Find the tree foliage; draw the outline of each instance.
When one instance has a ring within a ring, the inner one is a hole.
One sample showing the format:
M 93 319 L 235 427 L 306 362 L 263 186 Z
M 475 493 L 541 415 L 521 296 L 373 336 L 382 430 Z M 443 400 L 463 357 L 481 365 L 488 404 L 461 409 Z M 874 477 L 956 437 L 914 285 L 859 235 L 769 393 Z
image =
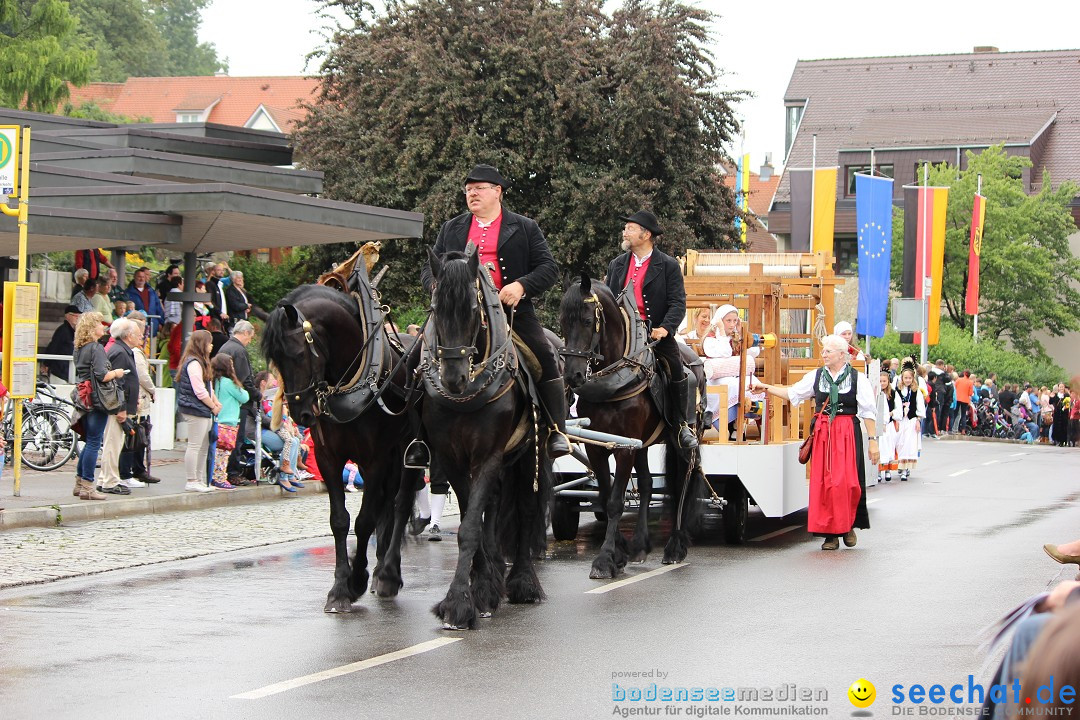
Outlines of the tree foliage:
M 1038 334 L 1044 332 L 1057 337 L 1080 328 L 1080 261 L 1071 254 L 1068 237 L 1078 231 L 1068 206 L 1080 191 L 1078 184 L 1068 180 L 1053 189 L 1049 175 L 1044 174 L 1041 191 L 1033 195 L 1026 194 L 1021 175 L 1033 165 L 1027 157 L 1007 155 L 1002 144 L 978 153 L 967 151 L 967 169 L 961 170 L 946 163 L 930 168 L 929 185 L 950 187 L 947 213 L 945 257 L 942 298 L 944 315 L 958 328 L 967 328 L 972 320 L 964 311 L 968 272 L 969 242 L 973 203 L 980 173 L 982 177 L 982 193 L 987 202 L 981 256 L 979 338 L 1008 342 L 1014 350 L 1048 359 Z M 893 285 L 899 290 L 903 248 L 903 218 L 900 212 L 894 214 Z
M 504 197 L 507 207 L 538 220 L 566 277 L 585 271 L 600 277 L 617 251 L 622 216 L 644 206 L 656 212 L 666 230 L 659 247 L 672 254 L 699 247 L 734 247 L 734 199 L 715 172 L 737 127 L 731 106 L 742 94 L 719 89 L 719 72 L 705 47 L 714 18 L 709 12 L 670 0 L 629 0 L 608 16 L 596 0 L 389 0 L 382 15 L 360 0 L 332 0 L 326 4 L 343 9 L 356 26 L 338 31 L 322 64 L 322 91 L 295 135 L 300 162 L 326 173 L 325 192 L 328 197 L 425 213 L 424 238 L 393 243 L 382 251 L 391 268 L 383 284 L 384 296 L 398 304 L 420 300 L 418 269 L 442 222 L 465 210 L 460 188 L 469 169 L 478 162 L 496 165 L 513 185 Z M 314 273 L 347 256 L 352 249 L 329 246 L 306 253 Z
M 97 64 L 91 80 L 105 82 L 122 82 L 130 76 L 164 76 L 168 58 L 165 43 L 156 25 L 145 0 L 69 0 L 71 12 L 79 21 L 77 33 L 83 43 L 96 52 Z
M 198 41 L 198 30 L 201 23 L 201 11 L 211 4 L 211 0 L 146 0 L 151 10 L 151 16 L 166 47 L 167 59 L 162 76 L 193 76 L 212 75 L 220 70 L 227 71 L 228 67 L 227 59 L 219 58 L 214 44 Z
M 102 108 L 94 101 L 85 101 L 77 106 L 70 102 L 65 103 L 61 111 L 64 116 L 83 119 L 120 124 L 143 123 L 149 123 L 153 121 L 149 116 L 142 116 L 134 118 L 124 115 L 112 113 Z
M 59 103 L 69 96 L 68 83 L 81 85 L 89 81 L 96 58 L 93 51 L 82 48 L 75 40 L 76 21 L 69 12 L 68 4 L 59 0 L 0 0 L 0 104 L 12 108 L 22 107 L 32 111 L 53 112 Z

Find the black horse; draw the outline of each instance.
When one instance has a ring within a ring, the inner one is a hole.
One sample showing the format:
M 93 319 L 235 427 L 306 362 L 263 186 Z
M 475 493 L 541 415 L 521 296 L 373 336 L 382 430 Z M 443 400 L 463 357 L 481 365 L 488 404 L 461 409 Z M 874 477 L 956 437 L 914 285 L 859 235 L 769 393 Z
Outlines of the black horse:
M 400 543 L 412 506 L 413 493 L 422 486 L 422 471 L 403 470 L 403 450 L 412 434 L 407 411 L 406 368 L 398 338 L 388 336 L 383 329 L 383 316 L 364 274 L 359 295 L 354 296 L 320 285 L 304 285 L 293 291 L 270 313 L 262 339 L 262 351 L 282 378 L 281 390 L 296 421 L 312 429 L 318 467 L 324 478 L 331 505 L 330 522 L 336 548 L 335 579 L 324 608 L 325 612 L 347 612 L 368 586 L 367 549 L 370 536 L 378 529 L 377 558 L 371 590 L 383 597 L 395 596 L 403 585 L 400 568 Z M 365 482 L 362 506 L 355 523 L 357 550 L 350 570 L 347 543 L 349 518 L 341 476 L 345 464 L 350 458 L 361 467 Z
M 665 565 L 682 561 L 687 555 L 689 540 L 688 523 L 691 513 L 696 513 L 695 503 L 684 497 L 691 467 L 696 465 L 697 452 L 678 449 L 650 390 L 650 383 L 659 382 L 644 350 L 644 328 L 636 328 L 637 312 L 621 310 L 607 285 L 584 276 L 579 283 L 571 283 L 561 302 L 560 319 L 566 346 L 560 352 L 565 359 L 564 374 L 568 385 L 578 393 L 577 415 L 591 419 L 590 429 L 642 440 L 643 450 L 614 450 L 591 444 L 585 445 L 589 462 L 599 483 L 600 500 L 605 508 L 608 522 L 605 539 L 591 569 L 591 578 L 614 578 L 628 561 L 643 562 L 652 548 L 648 528 L 648 514 L 653 488 L 646 447 L 658 442 L 666 442 L 667 467 L 665 477 L 668 498 L 674 501 L 676 512 L 662 561 Z M 618 527 L 625 505 L 625 492 L 632 469 L 636 470 L 641 500 L 635 532 L 629 545 Z M 615 454 L 615 479 L 612 487 L 608 457 Z M 639 333 L 635 342 L 628 336 Z
M 511 603 L 534 603 L 545 598 L 533 561 L 546 547 L 546 510 L 551 488 L 550 464 L 537 437 L 539 431 L 534 407 L 523 387 L 518 354 L 514 347 L 501 303 L 489 277 L 481 270 L 476 250 L 470 243 L 465 254 L 453 252 L 441 258 L 429 252 L 432 271 L 438 282 L 432 298 L 432 313 L 424 330 L 424 352 L 420 368 L 426 392 L 423 408 L 423 425 L 432 450 L 432 465 L 447 476 L 464 509 L 459 531 L 457 570 L 445 597 L 432 609 L 448 629 L 473 628 L 477 617 L 487 617 L 497 609 L 504 594 Z M 513 557 L 513 566 L 506 578 L 504 557 Z

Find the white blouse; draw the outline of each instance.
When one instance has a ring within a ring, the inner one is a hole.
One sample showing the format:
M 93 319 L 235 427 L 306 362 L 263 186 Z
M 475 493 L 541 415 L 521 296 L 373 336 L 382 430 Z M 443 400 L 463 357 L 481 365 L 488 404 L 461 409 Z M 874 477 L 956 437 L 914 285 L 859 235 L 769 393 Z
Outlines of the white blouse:
M 860 418 L 875 420 L 877 415 L 873 388 L 865 374 L 855 371 L 858 376 L 858 382 L 856 392 L 857 410 L 856 415 Z M 815 396 L 814 380 L 817 375 L 816 371 L 807 372 L 798 382 L 788 388 L 788 396 L 792 406 L 797 406 L 807 399 L 811 399 Z M 823 368 L 820 386 L 820 390 L 827 393 L 830 385 L 824 376 L 827 372 L 835 380 L 843 370 L 834 373 L 827 368 Z M 839 393 L 843 394 L 850 391 L 852 379 L 850 375 L 839 385 Z
M 732 349 L 731 340 L 729 336 L 723 335 L 721 336 L 711 336 L 704 339 L 702 348 L 706 357 L 719 359 L 732 357 L 734 353 Z M 747 349 L 747 355 L 751 357 L 759 357 L 761 350 L 760 346 L 754 346 Z
M 901 390 L 897 389 L 894 393 L 894 398 L 893 419 L 900 421 L 907 418 L 907 413 L 904 408 L 904 402 L 901 397 Z M 923 394 L 920 390 L 916 389 L 913 394 L 916 396 L 916 417 L 921 418 L 926 418 L 926 406 Z

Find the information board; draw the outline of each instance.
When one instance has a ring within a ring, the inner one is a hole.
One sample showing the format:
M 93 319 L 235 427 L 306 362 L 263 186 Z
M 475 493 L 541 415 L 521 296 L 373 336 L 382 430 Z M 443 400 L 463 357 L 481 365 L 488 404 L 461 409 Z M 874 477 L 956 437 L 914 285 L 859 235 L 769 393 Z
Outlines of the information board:
M 37 363 L 37 347 L 40 289 L 40 283 L 7 282 L 4 287 L 3 346 L 3 380 L 12 398 L 33 398 L 36 391 Z
M 18 196 L 18 156 L 20 127 L 0 125 L 0 196 L 13 198 Z

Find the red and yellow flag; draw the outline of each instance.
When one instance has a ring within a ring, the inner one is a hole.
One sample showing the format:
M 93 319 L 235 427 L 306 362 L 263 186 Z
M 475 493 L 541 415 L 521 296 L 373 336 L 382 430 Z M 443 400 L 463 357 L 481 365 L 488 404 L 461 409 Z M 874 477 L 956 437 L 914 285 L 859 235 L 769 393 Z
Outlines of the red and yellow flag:
M 975 194 L 972 221 L 970 236 L 968 279 L 965 303 L 965 313 L 972 315 L 979 314 L 979 285 L 980 262 L 985 214 L 985 197 Z
M 922 279 L 929 278 L 928 329 L 927 345 L 936 345 L 939 341 L 939 336 L 945 241 L 946 217 L 949 187 L 920 187 L 918 191 L 919 196 L 917 230 L 917 276 Z M 927 283 L 920 281 L 916 288 L 916 298 L 924 298 Z M 921 342 L 921 333 L 915 333 L 915 343 Z

